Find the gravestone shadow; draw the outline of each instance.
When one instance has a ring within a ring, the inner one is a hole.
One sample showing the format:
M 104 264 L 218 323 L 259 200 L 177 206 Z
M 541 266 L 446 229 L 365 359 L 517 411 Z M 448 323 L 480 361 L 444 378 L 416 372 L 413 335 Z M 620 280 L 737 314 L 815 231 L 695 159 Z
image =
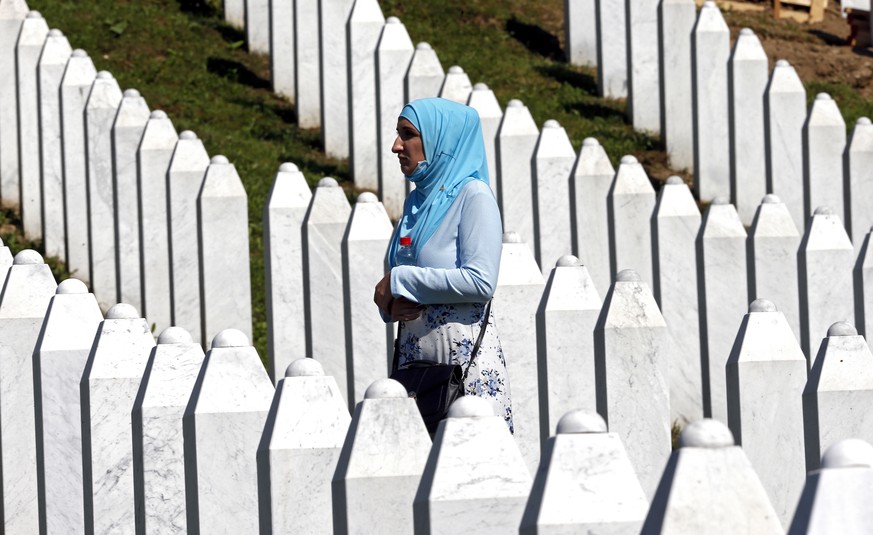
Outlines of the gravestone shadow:
M 506 21 L 505 29 L 510 35 L 532 52 L 545 58 L 557 61 L 565 61 L 565 56 L 557 37 L 537 26 L 523 22 L 513 16 Z
M 271 89 L 270 81 L 259 76 L 242 63 L 224 58 L 211 57 L 207 59 L 207 71 L 211 73 L 241 84 L 257 89 Z
M 200 16 L 209 17 L 217 17 L 219 13 L 217 9 L 206 0 L 177 0 L 180 11 Z
M 617 109 L 595 102 L 575 102 L 564 105 L 564 110 L 568 112 L 577 112 L 580 116 L 588 118 L 601 118 L 607 120 L 613 120 L 617 119 L 626 124 L 629 124 L 626 114 L 621 110 Z
M 567 84 L 575 88 L 581 89 L 586 93 L 592 96 L 597 96 L 598 86 L 595 76 L 579 71 L 565 63 L 558 64 L 537 66 L 534 69 L 541 74 L 550 77 L 558 82 Z
M 825 44 L 831 46 L 845 46 L 847 42 L 846 38 L 837 36 L 827 32 L 821 30 L 815 29 L 809 30 L 809 34 L 814 36 L 821 40 Z

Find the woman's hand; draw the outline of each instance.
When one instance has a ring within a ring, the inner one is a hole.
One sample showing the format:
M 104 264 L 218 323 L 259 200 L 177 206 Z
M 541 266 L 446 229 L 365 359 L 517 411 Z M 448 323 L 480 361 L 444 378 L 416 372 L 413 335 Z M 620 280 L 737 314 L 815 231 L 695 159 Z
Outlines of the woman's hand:
M 392 302 L 394 300 L 391 292 L 390 283 L 390 271 L 375 285 L 374 298 L 374 302 L 385 314 L 390 315 L 390 311 Z
M 410 321 L 416 319 L 420 316 L 424 306 L 402 297 L 394 299 L 390 307 L 390 315 L 394 320 L 403 321 Z

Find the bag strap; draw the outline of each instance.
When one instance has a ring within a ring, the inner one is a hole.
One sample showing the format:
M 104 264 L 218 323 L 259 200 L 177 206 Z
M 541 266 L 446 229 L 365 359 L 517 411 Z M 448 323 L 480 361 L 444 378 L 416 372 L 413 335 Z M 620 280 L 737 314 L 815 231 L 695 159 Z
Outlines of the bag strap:
M 489 300 L 485 309 L 483 323 L 472 351 L 470 359 L 464 371 L 462 378 L 462 385 L 466 381 L 469 370 L 477 355 L 486 330 L 489 323 L 491 306 L 492 301 Z

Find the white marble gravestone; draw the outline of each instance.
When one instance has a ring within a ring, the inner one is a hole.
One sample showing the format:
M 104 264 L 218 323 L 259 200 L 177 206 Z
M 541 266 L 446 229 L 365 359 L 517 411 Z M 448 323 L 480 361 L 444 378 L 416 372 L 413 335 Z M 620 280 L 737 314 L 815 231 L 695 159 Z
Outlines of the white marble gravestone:
M 635 130 L 657 134 L 661 132 L 661 100 L 653 97 L 660 93 L 660 75 L 659 40 L 658 26 L 659 22 L 659 3 L 651 0 L 627 0 L 625 4 L 626 8 L 626 31 L 628 58 L 628 113 Z
M 707 0 L 700 9 L 692 37 L 694 54 L 693 58 L 694 132 L 694 172 L 695 190 L 700 200 L 710 201 L 719 196 L 728 196 L 730 192 L 730 169 L 728 107 L 728 62 L 730 54 L 730 32 L 716 3 L 711 0 Z
M 350 171 L 356 187 L 375 191 L 379 188 L 378 177 L 378 160 L 380 154 L 378 144 L 378 133 L 376 83 L 376 50 L 385 20 L 377 0 L 356 0 L 346 26 L 349 38 L 348 43 L 350 99 Z
M 447 418 L 440 423 L 413 504 L 415 533 L 429 534 L 452 533 L 460 527 L 471 532 L 511 533 L 518 529 L 532 482 L 524 459 L 501 417 L 493 413 L 493 406 L 479 396 L 463 396 L 454 402 L 449 410 Z
M 296 52 L 295 45 L 294 0 L 271 0 L 269 4 L 270 40 L 270 67 L 272 91 L 293 103 L 295 95 L 296 76 L 295 65 Z
M 806 222 L 804 203 L 803 173 L 804 167 L 803 153 L 804 135 L 804 125 L 806 118 L 806 91 L 802 82 L 794 69 L 787 60 L 781 59 L 776 62 L 772 71 L 765 95 L 766 122 L 765 127 L 766 137 L 767 191 L 779 196 L 787 207 L 797 229 L 804 229 Z
M 496 150 L 497 137 L 503 116 L 503 111 L 493 91 L 485 83 L 476 83 L 473 87 L 468 100 L 466 104 L 476 110 L 479 115 L 485 146 L 486 157 L 488 164 L 489 181 L 495 197 L 499 199 L 500 179 L 497 169 L 497 155 Z
M 142 308 L 142 298 L 139 211 L 140 197 L 139 193 L 138 150 L 150 113 L 145 100 L 136 89 L 129 89 L 124 92 L 112 130 L 116 204 L 115 217 L 117 239 L 116 256 L 119 286 L 118 291 L 120 302 L 128 303 L 138 310 Z M 152 229 L 146 229 L 147 234 Z
M 224 15 L 224 20 L 230 25 L 238 29 L 244 29 L 245 25 L 245 4 L 246 0 L 223 0 L 222 4 Z
M 321 88 L 320 39 L 319 2 L 295 2 L 294 24 L 295 52 L 295 105 L 298 127 L 305 129 L 317 128 L 321 126 Z
M 134 495 L 136 516 L 135 523 L 138 532 L 157 532 L 170 533 L 184 531 L 186 526 L 185 478 L 182 418 L 204 358 L 202 347 L 182 327 L 168 327 L 160 335 L 149 356 L 132 410 L 132 442 Z
M 547 120 L 541 130 L 534 158 L 534 198 L 537 202 L 534 207 L 535 247 L 535 255 L 545 277 L 560 257 L 573 252 L 571 202 L 570 186 L 576 155 L 565 129 L 555 120 Z
M 39 514 L 40 529 L 48 533 L 67 533 L 80 531 L 84 528 L 80 381 L 99 326 L 103 317 L 94 295 L 89 293 L 86 285 L 77 279 L 67 279 L 59 284 L 46 313 L 40 337 L 33 352 L 35 406 L 37 434 L 37 479 L 41 506 Z
M 697 268 L 697 259 L 695 242 L 701 227 L 701 215 L 689 188 L 677 175 L 668 178 L 659 193 L 653 220 L 654 297 L 658 303 L 674 345 L 674 353 L 671 358 L 668 379 L 670 387 L 671 418 L 686 423 L 701 419 L 704 410 L 702 383 Z
M 846 145 L 846 125 L 838 106 L 829 94 L 820 92 L 812 103 L 803 128 L 803 146 L 804 164 L 803 171 L 804 213 L 807 221 L 819 206 L 830 206 L 841 221 L 845 220 L 843 188 L 838 186 L 844 177 L 844 153 Z
M 802 393 L 806 380 L 806 359 L 785 318 L 773 303 L 765 299 L 758 299 L 749 305 L 749 312 L 743 319 L 726 367 L 728 414 L 728 424 L 736 440 L 742 447 L 760 479 L 783 526 L 787 524 L 801 491 L 805 472 L 804 455 Z
M 111 307 L 97 332 L 80 384 L 81 404 L 85 531 L 93 533 L 133 532 L 135 522 L 132 444 L 133 439 L 131 413 L 149 357 L 156 342 L 147 322 L 132 305 L 120 303 Z
M 396 129 L 399 114 L 406 103 L 404 79 L 414 52 L 413 44 L 405 27 L 397 17 L 389 17 L 384 25 L 376 51 L 377 101 L 377 112 L 378 134 L 375 146 L 378 157 L 379 195 L 389 215 L 397 219 L 401 214 L 407 186 L 405 178 L 400 170 L 396 155 L 390 151 L 397 134 Z
M 597 66 L 597 73 L 599 96 L 616 99 L 626 97 L 628 89 L 627 19 L 626 0 L 596 0 L 597 32 L 598 47 Z
M 559 259 L 549 277 L 537 315 L 538 374 L 544 387 L 540 389 L 540 432 L 543 443 L 548 438 L 562 416 L 573 409 L 596 410 L 596 395 L 594 353 L 594 328 L 602 306 L 602 300 L 585 265 L 574 256 L 568 255 Z
M 504 230 L 517 232 L 525 244 L 533 248 L 535 236 L 534 231 L 534 208 L 532 200 L 533 163 L 539 131 L 529 110 L 520 100 L 513 99 L 507 104 L 497 137 L 496 147 L 498 171 L 500 178 L 500 187 L 498 193 L 498 201 L 504 223 Z
M 546 533 L 579 533 L 587 531 L 637 532 L 641 526 L 649 505 L 619 436 L 615 433 L 608 433 L 604 419 L 592 411 L 574 410 L 566 413 L 557 424 L 556 434 L 546 441 L 538 471 L 535 476 L 519 531 L 520 535 L 534 535 Z
M 765 298 L 775 303 L 788 322 L 795 336 L 800 339 L 800 319 L 797 253 L 801 240 L 789 209 L 775 194 L 768 194 L 763 198 L 749 232 L 748 245 L 749 300 Z
M 13 257 L 10 248 L 3 243 L 2 239 L 0 239 L 0 277 L 5 281 L 9 269 L 13 264 Z
M 694 149 L 693 112 L 689 104 L 692 100 L 692 41 L 691 36 L 697 15 L 695 0 L 661 0 L 659 5 L 660 57 L 662 72 L 661 84 L 663 95 L 663 116 L 662 134 L 672 168 L 692 171 L 694 164 Z
M 586 266 L 600 294 L 605 294 L 611 283 L 609 248 L 608 193 L 615 175 L 615 171 L 604 148 L 593 138 L 586 138 L 583 142 L 577 158 L 573 173 L 571 189 L 575 208 L 574 235 L 575 239 L 574 248 Z
M 610 430 L 619 436 L 628 449 L 628 454 L 647 498 L 654 495 L 662 469 L 670 453 L 671 427 L 670 391 L 668 378 L 671 361 L 669 331 L 647 286 L 636 272 L 630 269 L 619 272 L 604 300 L 604 305 L 594 331 L 595 355 L 595 374 L 597 387 L 597 411 L 607 422 Z
M 375 382 L 367 389 L 363 401 L 357 404 L 337 464 L 337 468 L 332 481 L 333 532 L 339 535 L 370 532 L 376 525 L 381 533 L 411 533 L 413 526 L 413 503 L 431 447 L 431 442 L 414 400 L 408 397 L 406 389 L 398 382 L 385 378 Z
M 840 441 L 827 450 L 822 458 L 821 469 L 809 473 L 795 513 L 788 534 L 865 533 L 873 523 L 873 510 L 869 505 L 869 490 L 873 484 L 873 449 L 869 442 L 855 438 Z
M 333 178 L 325 177 L 320 180 L 313 194 L 308 211 L 302 224 L 303 246 L 303 274 L 305 313 L 307 326 L 306 355 L 318 359 L 325 368 L 326 373 L 335 378 L 344 397 L 348 395 L 348 381 L 346 357 L 346 341 L 345 330 L 341 328 L 339 307 L 343 300 L 342 241 L 351 213 L 351 208 L 343 190 Z M 373 285 L 380 279 L 374 279 Z
M 60 97 L 63 153 L 63 202 L 65 207 L 66 249 L 66 266 L 72 275 L 80 279 L 87 284 L 90 280 L 90 255 L 89 250 L 86 151 L 84 113 L 90 90 L 97 73 L 93 63 L 84 50 L 78 49 L 73 51 L 67 64 L 60 88 Z
M 716 420 L 706 419 L 694 422 L 683 430 L 680 439 L 680 447 L 671 454 L 641 533 L 647 534 L 741 533 L 770 534 L 776 535 L 784 533 L 776 512 L 770 502 L 766 492 L 742 448 L 736 445 L 730 430 L 723 423 Z
M 609 190 L 607 198 L 611 272 L 613 276 L 620 271 L 626 269 L 633 269 L 640 275 L 647 286 L 651 287 L 653 283 L 653 270 L 651 231 L 651 219 L 656 203 L 655 192 L 643 167 L 635 157 L 628 155 L 623 157 Z
M 454 65 L 449 68 L 442 85 L 438 96 L 462 104 L 466 104 L 472 91 L 472 84 L 468 76 L 460 66 Z
M 259 510 L 262 532 L 275 533 L 333 533 L 331 497 L 331 483 L 351 419 L 344 400 L 334 379 L 325 375 L 322 367 L 315 359 L 303 358 L 294 361 L 290 364 L 283 378 L 279 380 L 257 452 Z
M 268 54 L 270 51 L 270 34 L 271 30 L 270 21 L 270 17 L 269 0 L 245 0 L 245 24 L 246 42 L 249 53 L 256 54 Z
M 66 66 L 72 52 L 69 42 L 60 30 L 53 29 L 49 31 L 38 65 L 40 150 L 42 177 L 41 186 L 43 213 L 42 228 L 43 246 L 48 256 L 56 256 L 61 259 L 66 258 L 66 235 L 64 217 L 65 210 L 63 192 L 64 179 L 63 156 L 61 137 L 61 115 L 60 86 Z
M 506 358 L 507 371 L 511 379 L 511 397 L 513 404 L 514 435 L 530 472 L 535 470 L 539 461 L 541 440 L 539 405 L 538 358 L 537 352 L 536 315 L 545 285 L 541 272 L 528 245 L 524 243 L 518 233 L 510 231 L 504 234 L 498 281 L 493 300 L 493 313 L 503 352 Z
M 256 452 L 275 390 L 257 354 L 244 333 L 235 329 L 225 329 L 216 335 L 204 360 L 182 419 L 184 447 L 187 530 L 189 534 L 234 533 L 254 533 L 259 527 Z
M 748 307 L 746 255 L 746 233 L 734 207 L 723 198 L 718 198 L 707 208 L 702 225 L 702 231 L 696 243 L 698 263 L 697 280 L 698 285 L 701 351 L 701 364 L 704 380 L 704 415 L 727 423 L 727 412 L 724 367 L 730 354 L 736 335 L 736 331 Z
M 0 146 L 0 199 L 4 206 L 17 207 L 19 202 L 18 181 L 19 177 L 18 158 L 17 82 L 14 75 L 16 67 L 16 46 L 20 30 L 29 10 L 25 0 L 1 0 L 0 5 L 0 72 L 5 73 L 0 79 L 0 139 L 4 139 Z
M 172 323 L 186 329 L 191 335 L 194 341 L 202 344 L 201 333 L 199 244 L 197 226 L 197 200 L 210 160 L 203 143 L 193 131 L 182 131 L 174 148 L 167 173 L 167 191 L 170 227 L 169 232 L 171 273 Z
M 282 377 L 286 368 L 292 361 L 306 356 L 306 328 L 304 299 L 302 226 L 312 197 L 312 193 L 302 172 L 292 163 L 285 162 L 279 167 L 263 212 L 264 254 L 266 301 L 268 372 L 274 383 Z
M 25 237 L 35 241 L 42 237 L 42 173 L 40 159 L 39 89 L 38 68 L 39 59 L 49 32 L 48 25 L 39 12 L 30 10 L 21 27 L 16 49 L 15 73 L 17 82 L 19 173 L 20 197 L 20 211 Z M 0 189 L 0 193 L 5 198 L 7 194 Z
M 438 95 L 445 79 L 445 73 L 436 52 L 428 42 L 421 42 L 416 45 L 405 79 L 405 102 L 411 102 L 417 99 L 434 97 Z
M 765 113 L 764 96 L 768 82 L 768 61 L 766 53 L 758 38 L 751 29 L 742 28 L 732 50 L 729 67 L 731 89 L 730 96 L 731 121 L 730 126 L 731 197 L 744 225 L 750 225 L 760 199 L 767 193 L 765 140 Z
M 854 317 L 853 269 L 855 262 L 854 250 L 840 219 L 830 207 L 817 207 L 799 246 L 797 257 L 800 294 L 800 315 L 801 335 L 800 342 L 811 366 L 820 341 L 826 335 L 828 327 L 836 321 L 852 321 Z
M 868 117 L 861 117 L 857 121 L 852 131 L 846 151 L 846 167 L 847 181 L 845 185 L 846 215 L 844 222 L 850 237 L 854 243 L 856 254 L 860 251 L 865 235 L 873 223 L 873 177 L 870 172 L 873 167 L 873 123 Z
M 873 335 L 873 228 L 864 236 L 863 245 L 856 262 L 853 273 L 855 292 L 854 296 L 855 304 L 855 321 L 859 334 L 866 336 Z
M 200 246 L 201 270 L 200 300 L 203 331 L 202 341 L 210 341 L 218 332 L 229 328 L 238 329 L 249 338 L 252 331 L 252 321 L 248 227 L 248 202 L 246 192 L 234 166 L 222 155 L 212 157 L 197 200 L 198 234 Z
M 393 226 L 384 208 L 375 195 L 365 191 L 359 195 L 349 219 L 342 241 L 342 263 L 345 331 L 347 335 L 345 350 L 348 378 L 348 388 L 346 396 L 351 406 L 361 400 L 369 384 L 390 374 L 394 342 L 394 326 L 384 322 L 373 306 L 374 281 L 379 281 L 386 274 L 385 257 L 393 231 Z
M 0 300 L 0 431 L 2 470 L 3 529 L 4 533 L 35 533 L 38 529 L 37 480 L 34 399 L 33 353 L 50 300 L 56 291 L 57 285 L 49 268 L 36 251 L 26 249 L 15 255 L 13 264 L 8 271 Z
M 347 33 L 338 28 L 339 24 L 348 20 L 354 0 L 320 0 L 319 5 L 321 75 L 325 83 L 321 84 L 321 132 L 324 151 L 328 156 L 341 159 L 349 158 L 349 116 L 347 46 Z
M 564 53 L 566 61 L 573 65 L 597 68 L 598 57 L 596 0 L 564 0 Z

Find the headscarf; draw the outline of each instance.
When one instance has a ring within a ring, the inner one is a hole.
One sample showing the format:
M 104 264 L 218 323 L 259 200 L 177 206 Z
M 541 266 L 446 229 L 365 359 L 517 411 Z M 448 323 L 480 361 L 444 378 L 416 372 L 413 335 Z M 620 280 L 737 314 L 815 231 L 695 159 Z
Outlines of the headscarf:
M 402 108 L 400 117 L 407 119 L 420 132 L 426 160 L 420 163 L 415 171 L 407 179 L 415 184 L 415 189 L 408 195 L 398 230 L 394 235 L 389 248 L 389 260 L 391 267 L 395 267 L 395 256 L 401 236 L 410 236 L 416 257 L 439 226 L 457 196 L 468 181 L 477 180 L 489 183 L 484 141 L 478 114 L 473 108 L 441 98 L 428 98 L 413 101 Z

